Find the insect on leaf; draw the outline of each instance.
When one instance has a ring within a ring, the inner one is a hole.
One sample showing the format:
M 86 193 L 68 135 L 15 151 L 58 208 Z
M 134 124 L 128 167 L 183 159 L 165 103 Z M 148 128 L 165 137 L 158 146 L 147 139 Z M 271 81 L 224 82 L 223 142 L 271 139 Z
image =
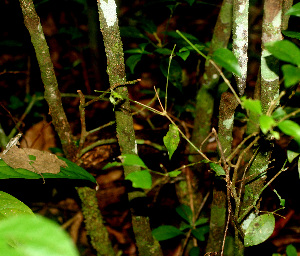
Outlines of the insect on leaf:
M 180 137 L 178 129 L 175 125 L 171 124 L 170 123 L 168 132 L 165 137 L 164 135 L 163 141 L 168 151 L 169 156 L 169 160 L 170 159 L 177 148 L 179 144 L 180 140 Z

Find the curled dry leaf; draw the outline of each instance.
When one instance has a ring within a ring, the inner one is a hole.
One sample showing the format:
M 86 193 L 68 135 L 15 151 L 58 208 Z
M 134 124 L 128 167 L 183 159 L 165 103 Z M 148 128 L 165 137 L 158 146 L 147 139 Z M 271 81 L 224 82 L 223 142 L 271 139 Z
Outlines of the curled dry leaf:
M 25 148 L 18 148 L 17 146 L 13 146 L 6 154 L 1 153 L 0 158 L 2 158 L 6 164 L 15 169 L 20 168 L 28 170 L 39 174 L 44 173 L 49 173 L 56 174 L 60 172 L 60 167 L 67 167 L 67 164 L 62 160 L 58 159 L 56 155 L 50 153 L 45 151 L 40 151 L 35 149 Z

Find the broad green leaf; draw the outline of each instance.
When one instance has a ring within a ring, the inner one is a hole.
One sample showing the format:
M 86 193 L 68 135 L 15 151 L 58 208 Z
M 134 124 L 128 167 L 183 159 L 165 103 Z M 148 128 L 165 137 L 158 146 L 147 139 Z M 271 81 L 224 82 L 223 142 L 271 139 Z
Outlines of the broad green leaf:
M 0 160 L 0 179 L 19 178 L 29 179 L 54 178 L 80 179 L 85 180 L 87 180 L 96 183 L 96 181 L 94 177 L 89 173 L 74 163 L 64 158 L 58 156 L 58 158 L 62 160 L 67 163 L 68 167 L 61 167 L 61 168 L 60 172 L 56 174 L 48 173 L 42 173 L 41 175 L 37 173 L 24 169 L 19 168 L 15 169 L 9 166 L 1 159 Z
M 282 40 L 280 41 L 270 42 L 265 44 L 265 46 L 269 52 L 277 58 L 283 61 L 289 62 L 299 66 L 300 64 L 300 49 L 293 43 L 287 40 Z
M 155 239 L 159 241 L 167 240 L 181 235 L 184 235 L 184 233 L 177 228 L 173 226 L 169 225 L 162 225 L 152 231 L 152 233 Z
M 286 115 L 287 115 L 286 111 L 281 107 L 278 107 L 272 114 L 272 118 L 273 116 L 274 120 L 278 120 L 282 118 Z
M 188 57 L 190 55 L 190 51 L 188 50 L 184 51 L 181 51 L 180 53 L 180 51 L 175 54 L 180 57 L 185 61 Z
M 170 56 L 172 52 L 173 51 L 167 48 L 159 48 L 154 51 L 155 52 L 162 55 L 169 55 Z
M 0 219 L 15 216 L 22 214 L 30 214 L 34 215 L 31 209 L 26 205 L 22 202 L 16 198 L 7 193 L 0 191 Z
M 168 171 L 167 175 L 172 178 L 175 177 L 176 177 L 181 174 L 181 171 L 177 170 L 169 172 Z
M 284 120 L 278 124 L 279 129 L 284 133 L 287 135 L 297 138 L 300 138 L 300 127 L 296 122 L 289 120 Z
M 223 168 L 219 165 L 215 163 L 209 163 L 210 167 L 216 174 L 218 176 L 226 175 L 226 174 Z
M 208 223 L 209 219 L 207 218 L 202 217 L 200 218 L 195 222 L 195 226 L 201 225 L 207 223 Z
M 298 3 L 294 5 L 284 14 L 287 15 L 291 15 L 300 17 L 300 3 Z
M 219 49 L 218 49 L 213 53 L 212 58 L 217 64 L 223 67 L 227 70 L 239 76 L 241 76 L 241 71 L 239 66 L 238 61 L 234 54 L 229 50 L 225 48 L 221 48 Z
M 300 33 L 295 31 L 290 31 L 284 30 L 286 31 L 282 31 L 282 34 L 286 36 L 291 38 L 295 38 L 300 40 Z
M 298 157 L 300 153 L 298 152 L 297 152 L 291 150 L 287 150 L 287 158 L 290 164 L 296 157 Z
M 20 215 L 14 217 L 8 218 L 0 221 L 0 250 L 2 255 L 13 256 L 11 255 L 22 256 L 28 255 L 33 256 L 39 256 L 43 255 L 52 256 L 79 256 L 79 255 L 74 244 L 66 232 L 56 223 L 50 220 L 40 216 L 28 215 Z
M 160 69 L 163 74 L 167 79 L 168 76 L 169 81 L 178 89 L 181 91 L 182 91 L 182 69 L 180 65 L 176 60 L 172 59 L 169 71 L 169 75 L 168 72 L 169 62 L 169 58 L 163 58 L 160 64 Z
M 280 204 L 283 208 L 285 205 L 285 199 L 282 199 L 281 197 L 275 189 L 273 190 L 274 192 L 277 196 L 280 202 Z
M 286 249 L 286 255 L 289 256 L 295 256 L 299 255 L 297 253 L 297 249 L 291 244 L 287 246 Z
M 299 83 L 300 79 L 300 68 L 292 65 L 287 64 L 282 66 L 282 69 L 284 77 L 284 84 L 286 88 L 288 88 Z
M 177 148 L 179 144 L 180 140 L 180 137 L 178 129 L 175 125 L 171 124 L 169 126 L 169 130 L 167 134 L 163 138 L 164 145 L 165 145 L 168 151 L 169 157 L 170 160 L 173 154 Z
M 242 104 L 244 108 L 258 114 L 262 114 L 262 110 L 261 103 L 259 100 L 247 99 L 246 97 L 242 97 L 241 100 L 242 100 Z
M 209 231 L 209 226 L 207 225 L 203 226 L 202 226 L 195 229 L 192 229 L 191 233 L 192 233 L 195 238 L 200 241 L 204 241 L 206 240 L 205 237 L 205 233 L 206 235 Z
M 132 186 L 136 188 L 149 189 L 151 188 L 152 182 L 152 178 L 150 172 L 147 170 L 142 170 L 140 171 L 135 171 L 128 174 L 125 178 L 126 180 L 130 180 L 132 182 Z
M 126 61 L 126 64 L 129 68 L 132 74 L 134 73 L 134 70 L 136 66 L 141 59 L 142 58 L 142 54 L 133 54 L 135 55 L 131 55 Z
M 265 241 L 271 236 L 274 230 L 275 226 L 275 219 L 273 215 L 274 214 L 264 214 L 255 218 L 250 224 L 246 231 L 245 230 L 244 245 L 247 247 L 257 245 L 264 242 Z
M 276 123 L 272 117 L 270 116 L 265 115 L 261 115 L 259 118 L 260 127 L 262 132 L 265 134 L 270 130 L 272 129 L 272 128 Z
M 128 166 L 139 166 L 147 169 L 147 167 L 143 161 L 138 155 L 130 154 L 124 154 L 118 157 L 121 159 L 123 165 Z
M 190 251 L 189 252 L 189 256 L 200 256 L 200 248 L 198 247 L 192 247 Z
M 192 223 L 193 221 L 193 214 L 189 206 L 182 204 L 177 207 L 176 208 L 176 212 L 186 221 L 191 225 L 194 223 Z

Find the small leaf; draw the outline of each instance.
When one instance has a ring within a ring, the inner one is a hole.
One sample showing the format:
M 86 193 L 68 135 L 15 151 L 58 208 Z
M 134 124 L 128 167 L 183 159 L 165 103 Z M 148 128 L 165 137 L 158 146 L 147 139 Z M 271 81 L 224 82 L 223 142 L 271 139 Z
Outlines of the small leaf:
M 123 165 L 128 166 L 139 166 L 147 169 L 147 167 L 143 161 L 138 155 L 132 154 L 124 154 L 118 157 L 122 160 Z
M 176 207 L 176 212 L 186 221 L 191 225 L 194 223 L 192 223 L 193 221 L 193 214 L 189 206 L 182 204 L 180 206 Z
M 151 188 L 152 184 L 152 178 L 150 172 L 147 170 L 142 170 L 140 171 L 135 171 L 128 174 L 125 178 L 126 180 L 130 180 L 132 182 L 132 186 L 136 188 L 149 189 Z
M 274 120 L 271 116 L 263 115 L 259 117 L 259 121 L 261 130 L 265 135 L 269 130 L 271 130 L 274 125 L 275 127 L 276 122 Z
M 271 42 L 265 44 L 265 46 L 270 53 L 280 60 L 295 64 L 299 66 L 300 64 L 300 49 L 293 43 L 287 40 L 283 40 L 279 41 Z
M 294 5 L 284 14 L 287 15 L 291 15 L 295 16 L 300 17 L 300 3 L 298 3 Z
M 271 236 L 274 230 L 275 226 L 275 219 L 273 215 L 274 214 L 264 214 L 255 218 L 250 224 L 246 231 L 245 230 L 244 245 L 247 247 L 257 245 L 264 242 L 265 241 Z
M 209 219 L 207 218 L 202 217 L 200 218 L 195 222 L 195 226 L 202 225 L 206 223 L 208 223 Z
M 169 55 L 170 56 L 172 52 L 173 51 L 167 48 L 159 48 L 154 51 L 155 52 L 162 55 Z
M 246 97 L 242 97 L 241 100 L 242 100 L 242 104 L 244 108 L 249 110 L 253 112 L 258 114 L 262 114 L 262 109 L 260 100 L 247 99 Z
M 300 33 L 295 31 L 291 31 L 285 30 L 286 31 L 282 31 L 282 34 L 286 36 L 291 38 L 295 38 L 299 40 L 300 40 Z
M 217 64 L 223 67 L 227 70 L 239 76 L 241 76 L 241 71 L 239 66 L 238 61 L 234 54 L 229 50 L 225 48 L 221 48 L 219 49 L 218 49 L 213 53 L 212 58 Z
M 190 55 L 190 51 L 188 49 L 187 51 L 177 52 L 176 55 L 180 57 L 185 61 L 188 57 Z
M 286 249 L 286 255 L 289 256 L 295 256 L 299 255 L 297 253 L 297 249 L 291 244 L 287 246 Z
M 164 135 L 163 141 L 168 151 L 169 156 L 169 160 L 170 159 L 177 148 L 179 144 L 180 140 L 180 137 L 178 129 L 175 125 L 171 124 L 170 123 L 168 132 L 165 137 Z
M 168 171 L 167 175 L 172 178 L 175 177 L 176 177 L 181 174 L 181 171 L 177 170 L 169 172 Z
M 194 229 L 193 228 L 191 232 L 195 238 L 200 241 L 204 241 L 206 240 L 205 237 L 205 233 L 206 235 L 209 231 L 209 226 L 207 225 Z
M 298 157 L 300 153 L 298 152 L 297 152 L 291 150 L 287 150 L 287 158 L 290 164 L 296 157 Z
M 173 226 L 169 225 L 162 225 L 152 231 L 152 233 L 155 239 L 159 241 L 167 240 L 173 238 L 177 236 L 184 235 L 184 233 L 177 228 Z
M 219 165 L 215 163 L 210 163 L 210 165 L 209 163 L 210 167 L 216 174 L 218 176 L 226 175 L 226 174 L 223 168 Z
M 123 164 L 119 162 L 111 162 L 107 164 L 101 169 L 104 170 L 115 167 L 123 166 Z
M 136 66 L 140 61 L 142 57 L 142 54 L 133 54 L 135 55 L 132 55 L 126 60 L 126 64 L 129 68 L 131 73 L 133 74 L 134 72 L 134 70 Z
M 272 191 L 274 191 L 278 198 L 280 202 L 280 204 L 283 208 L 285 205 L 285 199 L 282 199 L 281 197 L 275 189 Z
M 34 214 L 30 208 L 22 202 L 16 198 L 7 193 L 0 191 L 0 219 L 14 216 L 22 214 L 30 214 L 34 215 Z
M 288 88 L 299 83 L 300 79 L 300 68 L 292 65 L 287 64 L 282 66 L 282 69 L 284 77 L 284 82 L 285 88 Z
M 189 252 L 189 256 L 200 256 L 200 248 L 198 247 L 192 247 L 190 251 Z
M 21 215 L 9 218 L 0 221 L 0 247 L 1 255 L 10 255 L 21 256 L 25 255 L 36 256 L 44 255 L 59 256 L 79 256 L 74 244 L 66 232 L 59 225 L 52 221 L 41 216 L 27 215 Z
M 279 107 L 272 113 L 272 118 L 273 116 L 274 120 L 278 120 L 282 118 L 287 114 L 285 110 L 281 107 Z
M 278 124 L 279 129 L 284 133 L 287 135 L 292 136 L 296 138 L 300 138 L 300 127 L 296 122 L 289 120 L 284 120 Z
M 185 0 L 191 7 L 195 1 L 196 0 Z

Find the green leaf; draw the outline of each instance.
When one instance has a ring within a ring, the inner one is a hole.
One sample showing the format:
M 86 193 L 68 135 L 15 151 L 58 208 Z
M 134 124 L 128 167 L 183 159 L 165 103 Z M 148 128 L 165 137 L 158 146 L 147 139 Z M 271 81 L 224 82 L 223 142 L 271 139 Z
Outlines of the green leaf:
M 188 57 L 190 55 L 190 51 L 188 50 L 184 51 L 180 52 L 180 51 L 175 54 L 180 57 L 185 61 Z
M 194 229 L 193 228 L 191 232 L 195 238 L 200 241 L 204 241 L 206 240 L 205 237 L 205 233 L 206 235 L 209 231 L 209 226 L 207 225 Z
M 213 53 L 212 58 L 217 64 L 223 67 L 227 70 L 239 76 L 241 76 L 241 71 L 239 66 L 238 61 L 234 54 L 229 50 L 225 48 L 221 48 L 219 49 L 218 49 Z
M 101 169 L 104 170 L 115 167 L 123 166 L 123 164 L 119 162 L 112 162 L 108 163 Z
M 159 48 L 154 51 L 155 52 L 162 55 L 169 55 L 170 56 L 172 52 L 173 51 L 167 48 Z
M 283 208 L 285 205 L 285 199 L 282 199 L 281 197 L 275 189 L 273 190 L 274 192 L 277 196 L 280 202 L 280 204 Z
M 142 170 L 140 171 L 135 171 L 128 174 L 125 178 L 126 180 L 130 180 L 132 182 L 132 186 L 136 188 L 149 189 L 151 188 L 152 182 L 152 178 L 150 172 L 147 170 Z
M 9 166 L 1 159 L 0 160 L 0 179 L 16 178 L 33 179 L 38 179 L 45 178 L 57 178 L 78 179 L 87 180 L 96 183 L 96 181 L 94 177 L 89 173 L 74 163 L 64 158 L 58 156 L 58 158 L 62 160 L 67 163 L 68 167 L 61 167 L 61 168 L 60 172 L 56 174 L 48 173 L 42 173 L 42 176 L 39 174 L 25 169 L 19 168 L 15 169 Z
M 181 174 L 181 171 L 177 170 L 169 172 L 168 171 L 167 175 L 172 178 L 175 177 L 176 177 Z
M 297 249 L 291 244 L 287 246 L 286 249 L 286 255 L 289 256 L 295 256 L 299 255 L 297 253 Z
M 172 59 L 169 71 L 169 75 L 168 72 L 169 62 L 169 58 L 163 58 L 160 64 L 160 69 L 163 74 L 167 79 L 168 76 L 169 81 L 177 88 L 181 91 L 182 91 L 182 82 L 181 84 L 182 78 L 182 69 L 180 65 L 176 60 Z
M 169 225 L 162 225 L 152 231 L 152 233 L 155 239 L 159 241 L 167 240 L 173 238 L 177 236 L 184 235 L 184 233 L 177 228 L 173 226 Z
M 246 97 L 242 97 L 241 100 L 242 100 L 242 104 L 244 108 L 258 114 L 262 114 L 262 109 L 260 100 L 247 99 Z
M 169 126 L 169 130 L 167 134 L 163 138 L 164 145 L 165 145 L 168 151 L 169 157 L 170 160 L 173 154 L 177 148 L 179 144 L 180 140 L 180 137 L 178 129 L 175 125 L 171 124 Z
M 209 163 L 210 167 L 216 174 L 218 176 L 226 175 L 226 174 L 223 168 L 219 165 L 215 163 Z
M 284 14 L 287 15 L 291 15 L 295 16 L 300 17 L 300 3 L 298 3 L 294 5 Z
M 250 224 L 246 231 L 245 230 L 244 245 L 247 247 L 257 245 L 264 242 L 265 241 L 271 236 L 274 230 L 275 226 L 275 219 L 273 215 L 274 214 L 264 214 L 255 218 Z
M 52 256 L 79 256 L 74 244 L 66 232 L 59 225 L 52 221 L 41 216 L 27 215 L 20 215 L 14 217 L 8 218 L 0 221 L 0 247 L 1 255 L 18 256 L 23 256 L 27 255 L 34 256 L 39 256 L 43 255 Z
M 142 54 L 133 54 L 135 55 L 131 55 L 126 61 L 126 64 L 129 68 L 132 74 L 134 73 L 134 70 L 136 66 L 141 59 L 142 58 Z
M 279 129 L 284 133 L 287 135 L 294 137 L 299 139 L 300 137 L 300 127 L 296 122 L 289 120 L 284 120 L 278 124 Z
M 10 104 L 8 106 L 9 108 L 14 110 L 20 108 L 24 106 L 24 102 L 20 100 L 17 96 L 12 95 L 10 98 Z
M 300 64 L 300 49 L 293 43 L 287 40 L 283 40 L 279 41 L 271 42 L 265 44 L 265 46 L 270 53 L 280 60 L 295 64 L 299 66 Z
M 288 114 L 286 112 L 282 107 L 278 107 L 272 114 L 272 116 L 274 120 L 278 120 L 282 118 L 286 115 Z
M 16 216 L 22 214 L 30 214 L 34 215 L 34 214 L 30 208 L 22 202 L 16 198 L 7 193 L 0 191 L 0 219 L 9 217 Z
M 284 30 L 286 31 L 282 31 L 282 34 L 286 36 L 291 38 L 295 38 L 299 40 L 300 40 L 300 33 L 295 31 L 290 31 Z
M 182 204 L 177 207 L 176 208 L 176 212 L 186 221 L 191 225 L 193 224 L 193 214 L 189 206 Z
M 272 117 L 270 116 L 265 115 L 261 115 L 259 118 L 260 127 L 262 132 L 265 134 L 270 130 L 272 129 L 272 127 L 276 125 L 276 123 Z
M 138 39 L 147 39 L 148 41 L 148 37 L 143 34 L 140 30 L 135 27 L 131 26 L 125 27 L 127 26 L 122 26 L 124 27 L 120 27 L 120 31 L 121 37 L 133 38 Z
M 189 252 L 189 256 L 200 256 L 200 248 L 198 247 L 192 247 L 190 251 Z
M 300 153 L 299 152 L 295 152 L 291 150 L 287 150 L 287 158 L 290 164 L 296 157 L 298 157 Z
M 195 1 L 196 0 L 185 0 L 191 7 Z
M 202 217 L 200 218 L 195 222 L 195 226 L 202 225 L 206 223 L 208 223 L 209 219 L 207 218 Z
M 123 165 L 128 166 L 139 166 L 147 169 L 147 167 L 143 161 L 138 155 L 132 154 L 124 154 L 118 157 L 121 159 Z
M 293 66 L 288 64 L 282 66 L 282 69 L 284 77 L 284 82 L 285 88 L 288 88 L 299 83 L 300 79 L 300 68 L 298 67 Z

